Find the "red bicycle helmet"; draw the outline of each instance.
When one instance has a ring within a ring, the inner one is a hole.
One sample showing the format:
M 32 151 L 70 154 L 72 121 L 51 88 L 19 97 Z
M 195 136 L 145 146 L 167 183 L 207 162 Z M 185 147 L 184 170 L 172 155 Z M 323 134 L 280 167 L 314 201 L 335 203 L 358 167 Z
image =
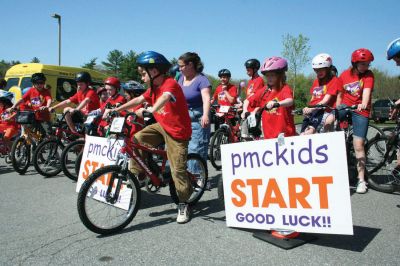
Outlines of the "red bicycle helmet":
M 96 91 L 96 92 L 99 96 L 103 91 L 106 91 L 106 88 L 103 86 L 99 87 L 98 87 Z
M 363 48 L 361 48 L 356 50 L 352 53 L 351 60 L 352 63 L 361 62 L 369 62 L 374 61 L 374 57 L 371 51 L 367 49 Z
M 110 85 L 114 87 L 115 88 L 119 89 L 120 87 L 120 82 L 118 78 L 114 77 L 108 77 L 104 82 L 105 85 Z

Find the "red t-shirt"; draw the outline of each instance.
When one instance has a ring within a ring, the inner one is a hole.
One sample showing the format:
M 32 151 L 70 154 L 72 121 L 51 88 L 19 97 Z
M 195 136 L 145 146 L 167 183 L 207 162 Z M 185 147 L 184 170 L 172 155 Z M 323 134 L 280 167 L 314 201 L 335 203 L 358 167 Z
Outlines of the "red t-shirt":
M 0 125 L 8 126 L 18 128 L 19 125 L 16 122 L 14 117 L 9 120 L 8 120 L 12 115 L 14 113 L 6 111 L 7 108 L 1 108 L 0 106 Z
M 327 105 L 334 108 L 336 104 L 336 97 L 338 93 L 341 89 L 342 84 L 340 79 L 336 77 L 334 77 L 327 83 L 323 83 L 325 84 L 320 83 L 318 79 L 315 79 L 310 89 L 310 94 L 312 95 L 311 99 L 309 103 L 311 105 L 315 105 L 319 103 L 325 96 L 327 94 L 334 96 Z
M 49 90 L 45 89 L 41 91 L 40 91 L 34 87 L 31 87 L 23 96 L 22 98 L 24 102 L 25 108 L 23 109 L 28 110 L 39 110 L 40 107 L 47 106 L 47 101 L 52 99 L 51 95 Z M 47 109 L 46 110 L 35 113 L 35 118 L 40 121 L 50 121 L 50 114 Z
M 246 90 L 246 98 L 248 101 L 250 97 L 258 91 L 258 90 L 263 89 L 264 85 L 264 81 L 262 77 L 258 76 L 258 77 L 249 81 Z M 251 112 L 255 109 L 250 105 L 248 105 L 247 111 L 250 112 Z
M 275 108 L 268 110 L 263 111 L 262 116 L 262 123 L 264 138 L 269 139 L 276 138 L 280 133 L 284 133 L 285 136 L 295 136 L 296 134 L 294 120 L 292 113 L 294 106 L 286 107 L 282 107 Z M 293 98 L 293 92 L 291 88 L 286 84 L 282 89 L 278 91 L 264 88 L 251 97 L 250 100 L 251 105 L 255 107 L 264 107 L 270 101 L 276 100 L 277 101 L 281 101 L 288 98 Z
M 230 95 L 235 98 L 234 102 L 232 103 L 230 103 L 226 97 L 225 93 L 222 87 L 222 84 L 218 85 L 214 93 L 213 98 L 214 100 L 217 99 L 219 105 L 226 106 L 232 106 L 236 103 L 237 93 L 237 89 L 235 85 L 229 84 L 226 86 L 228 87 L 227 90 Z
M 126 100 L 122 95 L 118 94 L 116 95 L 113 96 L 115 97 L 109 97 L 102 105 L 101 109 L 102 109 L 103 112 L 105 108 L 104 108 L 107 104 L 108 103 L 110 104 L 112 108 L 117 107 L 116 105 L 118 104 L 121 105 L 127 102 L 126 101 Z
M 374 76 L 372 72 L 368 71 L 362 75 L 353 75 L 350 68 L 341 74 L 340 77 L 343 85 L 341 90 L 343 93 L 343 98 L 342 103 L 348 105 L 346 106 L 351 106 L 363 103 L 362 100 L 363 92 L 364 88 L 371 88 L 371 94 L 374 87 Z M 367 105 L 367 109 L 357 113 L 365 117 L 369 117 L 371 106 L 371 96 Z
M 179 84 L 172 78 L 166 78 L 160 87 L 159 87 L 153 91 L 150 97 L 150 93 L 151 89 L 147 90 L 143 95 L 143 96 L 148 103 L 153 106 L 159 97 L 166 93 L 170 94 L 172 96 L 171 100 L 164 105 L 161 109 L 153 113 L 156 120 L 171 137 L 175 139 L 182 140 L 189 140 L 192 134 L 191 121 L 189 116 L 188 107 L 187 103 L 182 90 Z
M 94 90 L 90 89 L 86 89 L 85 91 L 80 91 L 82 90 L 77 91 L 77 93 L 68 99 L 73 103 L 74 103 L 78 105 L 79 104 L 88 97 L 90 99 L 89 103 L 81 109 L 81 112 L 86 115 L 91 111 L 94 110 L 98 109 L 100 106 L 100 101 L 98 96 Z

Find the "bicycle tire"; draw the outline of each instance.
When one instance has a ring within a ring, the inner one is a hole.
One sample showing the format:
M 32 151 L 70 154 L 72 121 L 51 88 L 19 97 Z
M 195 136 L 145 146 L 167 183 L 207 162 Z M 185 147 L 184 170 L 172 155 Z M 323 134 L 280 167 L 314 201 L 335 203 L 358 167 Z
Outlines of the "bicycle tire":
M 78 178 L 79 176 L 80 167 L 83 155 L 83 151 L 81 151 L 78 155 L 77 159 L 75 163 L 75 173 Z
M 22 175 L 25 174 L 30 164 L 31 158 L 30 159 L 31 153 L 31 145 L 28 144 L 26 140 L 23 136 L 21 136 L 14 141 L 11 150 L 11 162 L 13 167 L 15 171 Z M 21 165 L 21 161 L 23 162 Z
M 210 155 L 209 155 L 211 163 L 216 170 L 221 170 L 222 167 L 221 162 L 221 150 L 220 148 L 221 144 L 225 144 L 229 143 L 229 139 L 228 134 L 224 129 L 220 128 L 214 133 L 210 143 Z
M 377 191 L 387 193 L 393 193 L 395 190 L 392 184 L 396 179 L 393 175 L 394 169 L 397 164 L 397 146 L 393 145 L 390 149 L 392 149 L 387 154 L 387 137 L 382 137 L 377 139 L 372 140 L 368 145 L 366 151 L 366 166 L 367 180 L 369 187 Z
M 120 175 L 121 171 L 121 166 L 115 165 L 108 165 L 110 166 L 105 166 L 93 172 L 83 184 L 78 194 L 77 205 L 78 212 L 80 219 L 87 229 L 95 233 L 105 235 L 116 233 L 126 227 L 134 218 L 139 208 L 141 197 L 141 193 L 138 182 L 133 174 L 130 172 L 125 176 Z M 120 201 L 129 202 L 129 206 L 128 211 L 117 207 L 111 202 L 106 203 L 94 198 L 96 195 L 100 195 L 106 193 L 97 183 L 93 186 L 95 182 L 108 182 L 112 179 L 104 176 L 106 175 L 116 177 L 113 183 L 113 191 L 117 186 L 114 184 L 120 180 L 133 190 L 130 196 L 117 200 Z M 104 222 L 99 220 L 100 216 L 104 216 Z M 92 210 L 92 204 L 96 208 Z M 115 218 L 110 217 L 115 214 Z M 115 223 L 110 223 L 115 219 Z
M 48 177 L 56 176 L 58 174 L 62 171 L 61 164 L 61 154 L 64 147 L 61 141 L 54 139 L 52 140 L 47 140 L 40 143 L 33 154 L 32 162 L 37 172 L 43 176 Z M 50 149 L 49 154 L 44 154 L 49 147 Z M 53 170 L 49 169 L 53 167 Z
M 85 143 L 85 140 L 80 139 L 72 142 L 67 145 L 63 150 L 63 151 L 61 155 L 61 167 L 64 174 L 70 179 L 74 181 L 77 181 L 78 177 L 75 170 L 75 164 L 77 157 L 83 148 Z
M 225 209 L 224 194 L 223 183 L 223 179 L 222 174 L 219 178 L 217 185 L 217 198 L 219 206 L 223 209 Z
M 385 135 L 384 131 L 380 128 L 374 125 L 370 124 L 368 126 L 367 133 L 368 141 L 372 141 L 373 139 L 378 138 Z
M 191 182 L 192 184 L 193 192 L 191 196 L 187 202 L 189 206 L 193 206 L 200 200 L 206 189 L 207 184 L 208 180 L 208 172 L 206 163 L 202 157 L 198 154 L 190 153 L 187 157 L 187 166 L 188 176 L 192 176 Z M 179 198 L 177 194 L 175 185 L 171 177 L 169 186 L 171 198 L 175 204 L 179 204 Z

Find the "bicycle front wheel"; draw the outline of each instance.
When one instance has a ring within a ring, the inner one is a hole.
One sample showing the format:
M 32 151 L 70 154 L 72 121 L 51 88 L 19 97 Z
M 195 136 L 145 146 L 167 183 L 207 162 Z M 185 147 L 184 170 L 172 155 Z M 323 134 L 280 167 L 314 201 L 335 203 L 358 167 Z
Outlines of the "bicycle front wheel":
M 220 128 L 214 134 L 211 140 L 210 145 L 210 161 L 213 166 L 216 170 L 221 170 L 222 166 L 221 165 L 221 145 L 229 143 L 229 138 L 228 134 L 225 130 Z
M 61 159 L 60 161 L 62 151 L 64 147 L 61 141 L 55 140 L 48 140 L 39 144 L 35 151 L 33 155 L 33 164 L 37 172 L 42 175 L 46 177 L 51 177 L 56 175 L 60 173 L 62 169 L 61 168 Z
M 369 186 L 373 189 L 382 192 L 388 193 L 392 193 L 394 189 L 393 183 L 398 182 L 399 174 L 395 169 L 397 162 L 397 146 L 395 145 L 391 146 L 387 145 L 387 138 L 378 138 L 371 141 L 368 145 L 366 151 L 366 169 L 368 181 Z
M 83 184 L 78 195 L 77 205 L 79 216 L 83 224 L 91 231 L 102 235 L 111 234 L 120 231 L 132 221 L 138 210 L 140 203 L 141 196 L 138 182 L 132 173 L 128 172 L 126 176 L 121 176 L 121 166 L 115 165 L 109 165 L 101 168 L 93 172 Z
M 207 168 L 206 163 L 202 157 L 198 154 L 188 154 L 187 161 L 187 174 L 192 183 L 193 192 L 187 203 L 191 206 L 195 205 L 199 201 L 203 194 L 206 188 L 208 180 L 208 172 Z M 176 204 L 180 202 L 176 190 L 175 185 L 171 177 L 171 181 L 169 185 L 171 197 Z
M 18 137 L 14 142 L 11 149 L 11 159 L 12 165 L 15 171 L 22 175 L 25 174 L 30 164 L 31 149 L 31 145 L 26 141 L 25 137 Z
M 85 144 L 85 140 L 77 140 L 68 144 L 64 149 L 61 155 L 61 165 L 63 173 L 69 178 L 74 181 L 77 181 L 78 177 L 78 175 L 76 172 L 76 162 L 78 158 L 79 155 L 83 149 Z

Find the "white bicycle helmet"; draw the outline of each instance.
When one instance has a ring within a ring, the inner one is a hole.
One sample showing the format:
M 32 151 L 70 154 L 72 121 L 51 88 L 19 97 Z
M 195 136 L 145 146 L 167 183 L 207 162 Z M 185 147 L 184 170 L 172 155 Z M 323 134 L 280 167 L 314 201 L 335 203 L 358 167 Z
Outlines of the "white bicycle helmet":
M 330 55 L 325 53 L 322 53 L 315 56 L 312 61 L 312 67 L 313 69 L 328 68 L 332 66 L 332 59 Z

